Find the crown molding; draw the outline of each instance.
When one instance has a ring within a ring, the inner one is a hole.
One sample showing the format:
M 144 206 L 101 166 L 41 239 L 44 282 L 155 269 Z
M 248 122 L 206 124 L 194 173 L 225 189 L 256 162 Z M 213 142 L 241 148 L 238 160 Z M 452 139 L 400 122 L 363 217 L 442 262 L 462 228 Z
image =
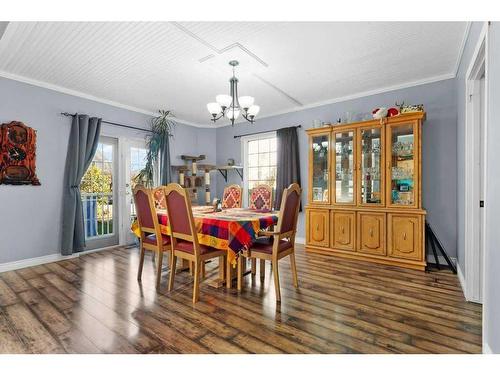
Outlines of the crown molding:
M 445 80 L 452 79 L 457 76 L 453 73 L 447 73 L 449 74 L 440 75 L 420 80 L 412 81 L 397 85 L 389 86 L 373 90 L 370 90 L 350 95 L 313 103 L 305 105 L 271 113 L 257 118 L 256 122 L 262 119 L 295 112 L 327 105 L 331 104 L 344 102 L 352 100 L 398 90 L 419 86 Z M 232 124 L 226 124 L 215 126 L 218 128 L 229 126 Z M 246 123 L 243 121 L 239 121 L 234 123 L 236 124 Z
M 0 40 L 1 40 L 8 26 L 9 22 L 5 21 L 0 21 Z
M 65 94 L 85 99 L 130 111 L 156 117 L 158 113 L 149 110 L 136 107 L 107 99 L 84 93 L 76 90 L 70 89 L 57 85 L 15 74 L 0 70 L 0 77 L 6 78 L 12 80 L 43 88 Z M 213 126 L 195 123 L 173 116 L 176 122 L 186 125 L 201 128 L 213 128 Z
M 471 28 L 472 22 L 470 21 L 466 23 L 466 26 L 460 47 L 459 52 L 455 66 L 454 72 L 456 77 L 458 73 L 465 48 Z
M 383 93 L 432 83 L 444 80 L 451 79 L 456 77 L 455 72 L 442 75 L 436 76 L 420 80 L 412 81 L 397 85 L 389 86 L 373 90 L 370 90 L 354 94 L 313 103 L 301 106 L 297 106 L 280 111 L 275 112 L 259 117 L 256 121 L 266 118 L 323 106 L 330 104 L 338 103 Z M 25 83 L 70 95 L 86 99 L 135 112 L 156 117 L 157 113 L 147 110 L 91 95 L 78 91 L 66 88 L 56 85 L 14 74 L 0 70 L 0 76 L 9 79 Z M 182 124 L 199 128 L 216 129 L 231 126 L 231 123 L 210 125 L 197 123 L 174 117 L 176 121 Z M 237 124 L 247 123 L 243 120 L 234 123 Z

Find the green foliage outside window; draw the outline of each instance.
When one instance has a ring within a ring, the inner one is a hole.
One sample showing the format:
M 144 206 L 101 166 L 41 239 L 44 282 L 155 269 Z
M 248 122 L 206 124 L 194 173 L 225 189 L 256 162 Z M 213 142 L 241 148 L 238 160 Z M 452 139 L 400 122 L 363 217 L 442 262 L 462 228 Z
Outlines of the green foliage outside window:
M 87 171 L 81 183 L 80 188 L 82 193 L 112 193 L 112 177 L 110 173 L 106 173 L 104 172 L 94 164 L 92 164 Z

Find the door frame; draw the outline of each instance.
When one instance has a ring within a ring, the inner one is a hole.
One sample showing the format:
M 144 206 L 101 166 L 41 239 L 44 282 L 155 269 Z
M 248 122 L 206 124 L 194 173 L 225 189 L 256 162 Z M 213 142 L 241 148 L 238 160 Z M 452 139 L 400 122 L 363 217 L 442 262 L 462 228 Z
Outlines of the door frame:
M 118 183 L 119 187 L 118 191 L 119 197 L 119 209 L 120 213 L 119 218 L 119 245 L 122 246 L 130 245 L 127 241 L 128 236 L 127 235 L 130 230 L 130 226 L 128 214 L 129 207 L 127 207 L 127 180 L 128 176 L 127 169 L 130 164 L 130 156 L 128 152 L 129 148 L 135 145 L 139 147 L 146 146 L 144 137 L 132 137 L 120 136 L 118 139 L 119 161 L 119 168 Z
M 483 141 L 481 146 L 481 130 L 480 121 L 481 107 L 484 112 L 483 123 L 483 140 L 487 139 L 488 127 L 487 109 L 488 105 L 488 22 L 485 22 L 482 29 L 465 77 L 465 161 L 464 187 L 465 191 L 465 222 L 464 235 L 465 257 L 464 293 L 466 300 L 483 304 L 485 254 L 484 247 L 486 236 L 486 229 L 485 220 L 488 207 L 486 202 L 484 208 L 479 209 L 479 202 L 481 195 L 485 198 L 487 187 L 486 181 L 487 177 L 485 173 L 481 192 L 479 160 L 479 151 L 482 151 L 484 163 L 483 170 L 487 170 L 487 143 Z M 477 102 L 479 87 L 484 68 L 484 96 L 482 102 Z M 482 228 L 478 227 L 481 218 Z

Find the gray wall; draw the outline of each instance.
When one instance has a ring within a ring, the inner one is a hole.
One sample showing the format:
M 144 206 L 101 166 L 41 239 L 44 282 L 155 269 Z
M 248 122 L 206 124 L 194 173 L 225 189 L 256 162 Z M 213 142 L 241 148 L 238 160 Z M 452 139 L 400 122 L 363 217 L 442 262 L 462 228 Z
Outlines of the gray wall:
M 313 120 L 318 119 L 325 122 L 331 122 L 340 117 L 345 117 L 345 112 L 366 113 L 379 106 L 393 106 L 396 101 L 417 104 L 424 104 L 427 114 L 427 120 L 423 126 L 423 203 L 428 212 L 428 219 L 450 255 L 456 257 L 457 213 L 456 208 L 457 196 L 456 183 L 457 179 L 456 120 L 457 107 L 455 80 L 451 79 L 404 89 L 398 90 L 352 100 L 266 118 L 258 119 L 255 124 L 238 124 L 233 127 L 217 128 L 217 162 L 224 164 L 230 157 L 241 163 L 241 140 L 232 138 L 234 135 L 271 130 L 301 124 L 299 135 L 301 167 L 301 177 L 304 191 L 303 200 L 305 204 L 307 195 L 307 137 L 304 130 L 311 127 Z M 299 217 L 299 237 L 304 237 L 304 213 Z M 220 198 L 225 183 L 222 177 L 218 177 L 218 195 Z M 238 176 L 233 175 L 227 183 L 242 183 Z
M 0 77 L 0 123 L 16 120 L 21 121 L 37 130 L 37 174 L 41 182 L 42 186 L 14 186 L 0 185 L 0 264 L 7 262 L 53 254 L 60 252 L 62 192 L 63 178 L 71 119 L 58 115 L 61 111 L 85 113 L 101 117 L 106 120 L 143 127 L 148 126 L 149 116 L 92 101 L 64 94 Z M 208 157 L 208 162 L 215 162 L 215 131 L 211 129 L 200 129 L 180 124 L 176 127 L 171 152 L 172 164 L 180 164 L 179 154 L 205 153 Z M 107 135 L 124 136 L 143 138 L 145 133 L 107 125 L 103 125 L 102 133 Z
M 500 198 L 499 194 L 500 190 L 500 153 L 500 62 L 500 22 L 492 22 L 489 31 L 489 45 L 488 72 L 489 76 L 488 101 L 488 112 L 487 157 L 487 169 L 486 218 L 485 275 L 484 304 L 483 308 L 484 318 L 484 339 L 494 353 L 500 353 L 500 284 L 499 280 L 500 266 L 500 253 L 499 249 L 500 239 Z

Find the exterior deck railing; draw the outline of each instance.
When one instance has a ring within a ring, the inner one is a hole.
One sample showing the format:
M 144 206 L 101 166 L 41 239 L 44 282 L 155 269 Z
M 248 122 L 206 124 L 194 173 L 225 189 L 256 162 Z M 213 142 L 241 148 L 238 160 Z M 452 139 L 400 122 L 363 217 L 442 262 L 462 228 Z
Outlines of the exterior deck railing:
M 84 216 L 85 236 L 89 239 L 111 235 L 114 233 L 113 222 L 113 193 L 81 193 L 82 200 L 82 204 Z

